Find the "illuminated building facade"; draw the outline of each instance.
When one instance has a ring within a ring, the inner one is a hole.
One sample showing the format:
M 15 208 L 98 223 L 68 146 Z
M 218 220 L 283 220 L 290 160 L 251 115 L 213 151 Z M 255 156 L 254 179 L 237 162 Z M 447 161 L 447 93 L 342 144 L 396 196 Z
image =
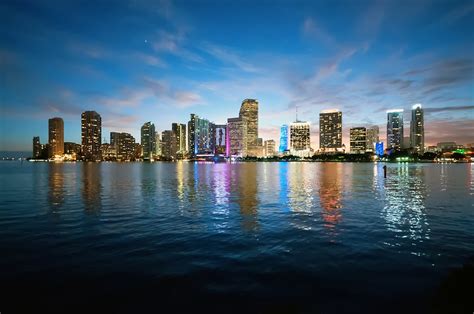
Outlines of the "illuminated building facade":
M 170 130 L 166 130 L 162 132 L 161 140 L 162 148 L 162 157 L 169 159 L 176 159 L 177 157 L 177 149 L 178 149 L 176 133 L 174 131 Z
M 396 150 L 397 151 L 401 150 L 403 147 L 404 132 L 403 121 L 403 109 L 393 109 L 393 110 L 387 110 L 387 148 Z
M 143 153 L 143 159 L 146 160 L 153 160 L 154 156 L 154 154 L 156 151 L 156 141 L 155 128 L 154 124 L 150 122 L 145 122 L 141 128 L 141 142 Z
M 34 137 L 33 138 L 33 158 L 38 159 L 36 158 L 41 158 L 42 152 L 42 146 L 40 142 L 40 137 L 38 136 Z
M 380 141 L 376 143 L 375 147 L 375 151 L 376 155 L 380 156 L 380 157 L 384 155 L 384 143 Z
M 331 109 L 327 110 L 323 110 L 320 114 L 320 148 L 324 151 L 335 151 L 338 149 L 342 148 L 342 112 L 337 109 Z
M 128 161 L 134 159 L 135 151 L 135 138 L 131 134 L 123 132 L 122 133 L 116 132 L 110 132 L 110 147 L 114 150 L 116 159 L 122 161 Z
M 101 116 L 97 112 L 93 111 L 84 111 L 81 116 L 81 125 L 82 155 L 85 160 L 96 161 L 101 159 L 101 146 L 102 142 L 101 133 L 102 129 L 101 124 Z
M 290 153 L 293 155 L 305 157 L 305 156 L 309 156 L 310 152 L 310 123 L 301 121 L 297 121 L 290 124 Z
M 410 144 L 411 148 L 413 148 L 415 152 L 419 153 L 423 153 L 424 149 L 424 113 L 421 104 L 417 104 L 412 107 L 411 115 L 410 130 Z
M 266 157 L 270 157 L 275 156 L 276 153 L 275 148 L 275 141 L 273 140 L 266 140 L 264 143 L 264 153 Z
M 188 148 L 192 157 L 199 155 L 209 155 L 213 154 L 212 147 L 213 146 L 212 139 L 212 124 L 207 119 L 199 118 L 199 116 L 195 114 L 191 114 L 190 122 L 189 120 L 188 125 L 188 135 L 189 139 L 188 144 L 189 144 Z
M 49 153 L 49 157 L 56 157 L 63 156 L 64 152 L 64 123 L 62 118 L 57 117 L 49 119 L 48 124 L 49 138 L 48 140 L 50 152 Z
M 365 153 L 367 148 L 367 129 L 364 127 L 356 127 L 350 129 L 350 152 L 353 153 L 358 154 Z
M 181 155 L 181 156 L 186 154 L 186 124 L 172 123 L 172 130 L 175 135 L 176 141 L 176 145 L 177 153 Z
M 279 152 L 282 153 L 289 151 L 289 130 L 288 125 L 282 125 L 280 129 L 280 139 Z
M 247 127 L 247 123 L 239 117 L 237 118 L 229 118 L 227 125 L 227 139 L 226 144 L 227 156 L 229 157 L 233 156 L 238 157 L 242 157 L 247 155 L 247 145 L 248 141 L 246 139 Z
M 367 128 L 367 136 L 366 151 L 369 152 L 375 152 L 375 146 L 378 141 L 379 143 L 379 127 L 377 126 L 372 126 Z
M 214 141 L 214 154 L 222 156 L 226 155 L 226 139 L 227 125 L 219 125 L 215 124 L 213 130 L 213 135 L 212 137 Z
M 246 124 L 246 131 L 245 138 L 247 142 L 247 154 L 253 156 L 257 156 L 258 146 L 259 146 L 257 142 L 258 138 L 258 101 L 255 99 L 245 99 L 242 103 L 240 109 L 239 116 Z

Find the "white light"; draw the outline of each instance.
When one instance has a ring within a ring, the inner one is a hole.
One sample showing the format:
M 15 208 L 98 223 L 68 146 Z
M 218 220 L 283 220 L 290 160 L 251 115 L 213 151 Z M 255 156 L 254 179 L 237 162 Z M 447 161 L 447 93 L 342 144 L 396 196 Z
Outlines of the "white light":
M 422 105 L 420 104 L 414 104 L 412 107 L 412 109 L 417 109 L 422 107 Z
M 405 111 L 402 109 L 390 109 L 392 110 L 388 110 L 385 112 L 390 113 L 399 113 Z
M 325 109 L 327 110 L 322 110 L 321 113 L 336 113 L 341 111 L 338 109 Z

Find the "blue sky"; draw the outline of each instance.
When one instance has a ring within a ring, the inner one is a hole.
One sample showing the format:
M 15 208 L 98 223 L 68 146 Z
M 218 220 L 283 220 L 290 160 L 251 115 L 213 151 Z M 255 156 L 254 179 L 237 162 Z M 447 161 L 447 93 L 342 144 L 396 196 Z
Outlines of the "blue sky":
M 80 112 L 94 109 L 102 115 L 104 137 L 108 139 L 110 131 L 131 132 L 139 142 L 139 128 L 145 121 L 153 121 L 159 131 L 170 129 L 172 122 L 187 123 L 192 112 L 217 123 L 225 123 L 227 118 L 237 116 L 241 101 L 246 98 L 257 98 L 260 103 L 260 137 L 279 140 L 279 125 L 294 121 L 297 105 L 300 119 L 311 121 L 312 147 L 318 148 L 318 114 L 323 109 L 338 108 L 343 111 L 344 141 L 348 147 L 349 127 L 378 124 L 385 139 L 386 109 L 403 108 L 407 111 L 406 125 L 408 133 L 409 110 L 414 103 L 422 103 L 425 109 L 426 144 L 452 140 L 463 144 L 474 141 L 474 1 L 154 1 L 57 1 L 1 1 L 0 55 L 1 85 L 0 150 L 31 150 L 31 137 L 38 135 L 47 142 L 47 119 L 58 115 L 65 120 L 65 141 L 80 142 Z

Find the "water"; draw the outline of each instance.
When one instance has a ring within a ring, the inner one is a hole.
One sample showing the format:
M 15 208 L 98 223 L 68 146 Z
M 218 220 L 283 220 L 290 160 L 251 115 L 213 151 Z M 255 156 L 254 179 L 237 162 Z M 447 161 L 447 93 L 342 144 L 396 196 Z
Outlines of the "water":
M 68 312 L 74 309 L 128 312 L 156 312 L 171 307 L 177 312 L 190 309 L 223 312 L 320 312 L 325 313 L 380 312 L 429 312 L 431 299 L 440 283 L 450 271 L 463 265 L 474 253 L 474 165 L 468 164 L 388 164 L 388 177 L 384 180 L 382 164 L 360 163 L 242 163 L 238 164 L 148 163 L 55 163 L 0 162 L 0 281 L 9 291 L 2 294 L 1 306 L 19 309 L 30 306 L 36 310 Z M 19 296 L 30 301 L 20 303 L 12 301 Z

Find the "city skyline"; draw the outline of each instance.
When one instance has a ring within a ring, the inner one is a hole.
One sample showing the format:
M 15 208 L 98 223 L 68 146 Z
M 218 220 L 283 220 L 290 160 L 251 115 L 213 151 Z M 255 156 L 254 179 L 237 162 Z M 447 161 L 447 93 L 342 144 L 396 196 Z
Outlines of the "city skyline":
M 279 142 L 281 125 L 293 123 L 296 105 L 301 119 L 310 122 L 311 148 L 319 148 L 319 113 L 326 108 L 339 108 L 343 113 L 342 143 L 349 149 L 349 128 L 379 126 L 381 140 L 386 142 L 386 109 L 403 108 L 405 133 L 409 134 L 412 104 L 422 103 L 424 110 L 425 146 L 445 141 L 454 141 L 462 144 L 473 142 L 474 126 L 472 35 L 465 30 L 473 28 L 473 4 L 468 1 L 458 1 L 427 3 L 420 1 L 404 5 L 393 2 L 371 2 L 303 3 L 277 2 L 271 5 L 256 2 L 249 11 L 246 4 L 202 3 L 197 11 L 190 3 L 170 1 L 151 3 L 137 1 L 116 3 L 100 2 L 92 6 L 44 1 L 40 3 L 28 2 L 26 6 L 13 2 L 3 2 L 0 6 L 7 17 L 0 47 L 1 67 L 4 78 L 0 91 L 2 95 L 0 126 L 0 151 L 31 151 L 31 138 L 38 135 L 43 141 L 48 138 L 48 118 L 61 117 L 64 122 L 64 142 L 81 143 L 80 112 L 95 109 L 102 117 L 102 138 L 113 132 L 130 133 L 136 140 L 140 139 L 140 126 L 150 120 L 160 133 L 171 128 L 171 123 L 186 124 L 191 112 L 217 124 L 225 124 L 228 118 L 236 117 L 242 99 L 259 99 L 258 137 Z M 285 23 L 276 24 L 275 19 L 285 11 Z

